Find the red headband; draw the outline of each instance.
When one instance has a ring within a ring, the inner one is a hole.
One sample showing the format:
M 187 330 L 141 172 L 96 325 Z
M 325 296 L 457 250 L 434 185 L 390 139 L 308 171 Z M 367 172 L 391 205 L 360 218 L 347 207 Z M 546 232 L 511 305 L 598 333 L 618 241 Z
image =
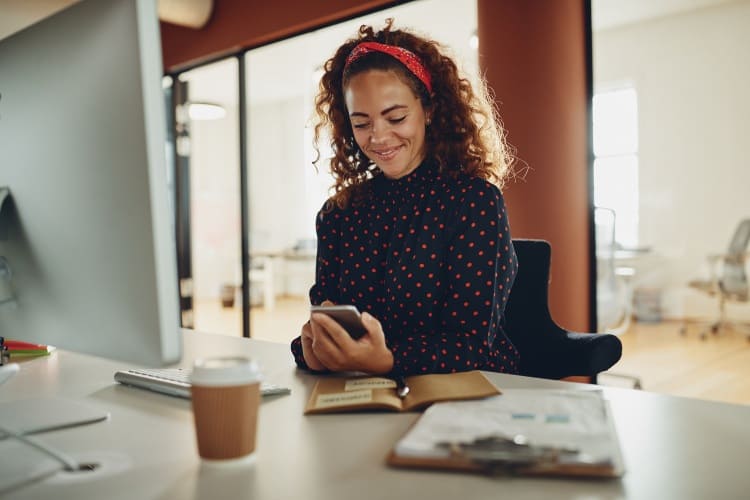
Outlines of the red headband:
M 431 76 L 419 58 L 412 52 L 406 49 L 396 46 L 383 44 L 376 42 L 362 42 L 355 47 L 347 57 L 344 68 L 345 69 L 354 61 L 365 54 L 373 52 L 379 52 L 387 54 L 395 58 L 405 66 L 424 84 L 430 94 L 432 93 Z

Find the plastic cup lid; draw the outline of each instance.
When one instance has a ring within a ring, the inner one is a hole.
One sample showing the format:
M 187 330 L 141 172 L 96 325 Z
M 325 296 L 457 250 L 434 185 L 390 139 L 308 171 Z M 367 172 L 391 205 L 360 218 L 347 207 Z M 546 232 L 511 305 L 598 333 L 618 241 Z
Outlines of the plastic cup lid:
M 195 361 L 190 377 L 190 383 L 202 386 L 227 386 L 240 385 L 248 383 L 258 382 L 262 380 L 262 375 L 257 363 L 249 358 L 241 357 L 218 357 L 212 358 L 199 359 Z

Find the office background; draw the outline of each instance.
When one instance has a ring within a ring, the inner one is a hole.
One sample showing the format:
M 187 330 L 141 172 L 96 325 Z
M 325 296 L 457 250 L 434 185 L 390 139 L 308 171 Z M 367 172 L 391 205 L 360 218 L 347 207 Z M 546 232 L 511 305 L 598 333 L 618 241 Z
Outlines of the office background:
M 750 129 L 750 101 L 747 90 L 750 79 L 750 64 L 743 52 L 750 43 L 750 1 L 710 2 L 692 9 L 594 32 L 594 81 L 601 87 L 629 84 L 637 88 L 639 125 L 639 244 L 653 247 L 654 261 L 645 263 L 645 283 L 661 288 L 663 315 L 668 318 L 710 316 L 716 303 L 684 286 L 688 280 L 706 274 L 706 255 L 725 252 L 731 236 L 740 219 L 750 215 L 750 199 L 747 188 L 750 184 L 750 146 L 743 138 Z M 750 318 L 750 307 L 736 305 L 731 312 L 736 317 Z
M 591 64 L 587 64 L 586 2 L 579 0 L 527 2 L 458 0 L 281 2 L 269 5 L 233 0 L 215 0 L 213 16 L 201 30 L 161 23 L 165 71 L 187 81 L 192 99 L 221 102 L 226 114 L 221 120 L 191 122 L 193 295 L 196 301 L 215 304 L 209 311 L 196 310 L 196 327 L 217 332 L 216 314 L 234 314 L 232 332 L 242 331 L 240 308 L 223 309 L 218 303 L 223 283 L 237 284 L 241 281 L 239 179 L 238 51 L 248 49 L 245 58 L 249 107 L 248 120 L 249 235 L 251 253 L 276 253 L 301 247 L 299 256 L 274 258 L 274 293 L 279 295 L 274 320 L 257 327 L 281 340 L 294 336 L 306 310 L 304 296 L 311 277 L 311 265 L 305 249 L 312 235 L 312 214 L 324 197 L 326 178 L 309 167 L 309 129 L 305 129 L 315 85 L 316 67 L 302 67 L 299 49 L 327 54 L 358 25 L 363 14 L 376 25 L 393 12 L 397 25 L 418 27 L 452 46 L 467 67 L 485 70 L 518 157 L 530 167 L 525 181 L 511 184 L 506 188 L 515 237 L 541 237 L 553 243 L 551 306 L 556 321 L 571 329 L 592 329 L 593 248 L 591 242 L 589 144 L 587 76 L 595 93 L 632 87 L 637 95 L 637 245 L 650 251 L 626 263 L 635 269 L 632 286 L 658 290 L 661 319 L 709 316 L 716 302 L 686 287 L 687 280 L 707 274 L 705 255 L 724 251 L 739 219 L 749 213 L 746 133 L 750 116 L 746 90 L 750 69 L 744 54 L 750 10 L 749 0 L 716 0 L 642 1 L 592 0 Z M 254 271 L 251 299 L 257 313 L 264 312 L 263 275 Z M 279 75 L 273 61 L 305 72 L 305 77 Z M 731 317 L 750 318 L 750 306 L 729 304 Z M 304 91 L 288 95 L 283 84 L 296 79 Z M 27 4 L 24 9 L 55 3 L 65 7 L 71 0 Z M 280 131 L 297 126 L 299 142 Z M 283 306 L 285 296 L 296 305 L 291 311 Z M 478 48 L 468 45 L 476 32 Z
M 514 232 L 517 236 L 544 237 L 552 241 L 556 258 L 567 264 L 553 269 L 553 310 L 563 323 L 573 328 L 586 329 L 590 322 L 589 253 L 588 180 L 586 170 L 587 105 L 588 99 L 585 81 L 584 2 L 549 2 L 532 5 L 516 2 L 498 5 L 494 2 L 478 1 L 477 5 L 478 19 L 494 20 L 487 26 L 478 25 L 480 66 L 488 68 L 489 83 L 503 102 L 500 107 L 512 144 L 517 147 L 519 155 L 534 168 L 535 175 L 519 186 L 517 195 L 508 192 L 509 209 L 518 214 L 514 219 Z M 218 2 L 211 22 L 202 31 L 162 24 L 164 59 L 166 68 L 173 71 L 211 57 L 218 57 L 239 47 L 256 47 L 293 34 L 327 25 L 393 3 L 387 2 L 359 2 L 355 8 L 348 2 L 321 1 L 313 8 L 307 5 L 275 4 L 258 7 L 242 2 Z M 548 60 L 536 66 L 548 81 L 558 81 L 559 93 L 529 96 L 528 82 L 537 80 L 522 75 L 520 68 L 512 72 L 517 78 L 510 82 L 505 74 L 502 81 L 491 74 L 492 68 L 512 67 L 504 61 L 523 57 L 524 52 L 529 60 L 538 60 L 540 55 L 548 54 Z M 496 39 L 503 30 L 516 29 L 526 32 L 535 27 L 546 37 L 530 37 L 518 32 L 523 47 L 512 47 Z M 568 60 L 577 65 L 580 71 L 569 71 L 569 65 L 560 65 L 550 50 L 565 50 L 570 47 Z M 547 116 L 552 108 L 565 111 L 554 115 L 560 121 L 558 126 Z M 493 10 L 502 7 L 516 11 L 504 13 Z M 568 175 L 568 170 L 577 171 L 580 175 Z M 433 17 L 428 9 L 425 19 Z
M 739 218 L 750 210 L 745 191 L 750 170 L 743 168 L 748 151 L 741 138 L 750 116 L 744 85 L 750 74 L 741 52 L 747 44 L 748 1 L 661 2 L 639 13 L 637 1 L 629 9 L 608 0 L 593 0 L 593 86 L 595 92 L 626 86 L 636 88 L 638 112 L 638 245 L 651 251 L 636 264 L 636 285 L 660 290 L 662 315 L 667 318 L 711 315 L 714 302 L 684 286 L 688 280 L 706 273 L 705 255 L 723 251 Z M 580 100 L 583 82 L 572 80 L 571 64 L 584 72 L 582 2 L 538 2 L 529 7 L 517 2 L 447 2 L 423 0 L 405 3 L 390 11 L 404 26 L 428 12 L 430 21 L 419 27 L 464 52 L 461 59 L 484 69 L 497 95 L 502 116 L 521 160 L 531 168 L 525 182 L 509 185 L 507 191 L 516 236 L 546 238 L 554 245 L 551 309 L 560 323 L 571 328 L 588 329 L 592 253 L 588 245 L 589 218 L 586 206 L 589 190 L 584 151 L 571 150 L 573 140 L 585 145 L 585 103 Z M 336 2 L 320 3 L 317 16 L 301 20 L 294 8 L 272 15 L 267 9 L 243 10 L 244 6 L 218 1 L 212 22 L 202 31 L 163 24 L 165 66 L 174 68 L 223 53 L 233 42 L 258 47 L 248 53 L 251 142 L 269 153 L 257 155 L 252 147 L 249 163 L 251 184 L 264 186 L 250 196 L 251 244 L 267 250 L 289 247 L 313 235 L 309 214 L 319 206 L 327 181 L 309 168 L 310 151 L 305 151 L 305 138 L 296 143 L 271 131 L 307 120 L 314 86 L 315 68 L 303 68 L 311 74 L 307 92 L 283 96 L 288 78 L 269 65 L 271 59 L 286 61 L 295 54 L 288 49 L 313 42 L 332 45 L 353 30 L 334 25 L 300 37 L 264 46 L 265 41 L 308 29 L 334 17 L 352 16 L 351 8 L 341 12 Z M 217 187 L 223 174 L 227 183 L 236 182 L 237 148 L 230 147 L 194 153 L 212 155 L 207 183 L 224 192 L 225 214 L 234 213 L 231 190 Z M 196 297 L 217 296 L 222 282 L 238 278 L 236 269 L 215 269 L 220 260 L 212 250 L 195 267 Z M 218 131 L 216 122 L 197 123 L 196 141 L 225 142 L 232 135 Z M 236 83 L 205 74 L 195 81 L 214 81 L 211 92 L 236 96 Z M 304 294 L 305 284 L 295 279 L 276 282 L 276 291 L 293 295 Z M 479 10 L 480 63 L 466 43 Z M 209 209 L 195 209 L 195 216 L 214 228 L 218 220 Z M 512 57 L 492 43 L 497 31 L 508 37 L 497 44 L 507 47 L 512 37 Z M 237 121 L 230 103 L 226 120 L 230 128 Z M 277 214 L 285 225 L 271 224 L 269 214 Z M 737 306 L 733 312 L 743 317 L 748 307 Z M 361 11 L 373 8 L 373 2 L 361 2 Z M 274 19 L 263 29 L 254 21 Z M 386 13 L 375 13 L 367 19 L 385 18 Z M 481 37 L 485 20 L 490 34 Z M 243 27 L 228 23 L 243 18 Z M 291 271 L 302 279 L 310 273 Z M 581 129 L 570 131 L 572 119 Z M 503 22 L 519 27 L 507 29 Z

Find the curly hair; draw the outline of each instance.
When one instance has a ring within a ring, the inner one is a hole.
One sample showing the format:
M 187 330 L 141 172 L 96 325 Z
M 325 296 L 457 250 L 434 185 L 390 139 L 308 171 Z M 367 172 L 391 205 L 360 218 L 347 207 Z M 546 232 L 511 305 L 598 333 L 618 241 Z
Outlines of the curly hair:
M 479 78 L 479 84 L 475 90 L 468 79 L 460 73 L 454 61 L 442 53 L 440 44 L 403 30 L 392 29 L 393 19 L 387 19 L 385 27 L 376 33 L 371 26 L 361 26 L 356 37 L 347 40 L 325 64 L 315 103 L 315 111 L 318 119 L 314 129 L 314 138 L 317 155 L 315 165 L 320 159 L 320 142 L 325 135 L 330 134 L 330 145 L 334 155 L 330 160 L 330 170 L 335 180 L 331 201 L 342 208 L 351 203 L 357 203 L 367 196 L 367 179 L 380 174 L 380 170 L 361 150 L 355 140 L 344 97 L 344 91 L 352 76 L 371 70 L 392 71 L 412 90 L 431 117 L 431 125 L 426 129 L 425 142 L 426 158 L 436 163 L 441 173 L 455 176 L 462 172 L 468 175 L 483 178 L 501 187 L 511 168 L 512 158 L 496 108 L 483 79 Z M 432 94 L 428 93 L 424 84 L 395 58 L 378 52 L 366 53 L 346 66 L 346 58 L 358 44 L 367 40 L 405 48 L 416 55 L 432 76 Z

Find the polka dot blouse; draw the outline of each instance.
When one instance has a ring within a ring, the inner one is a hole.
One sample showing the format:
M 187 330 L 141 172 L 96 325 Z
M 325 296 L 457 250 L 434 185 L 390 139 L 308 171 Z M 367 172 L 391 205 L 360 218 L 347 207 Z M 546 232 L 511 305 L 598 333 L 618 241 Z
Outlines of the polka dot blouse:
M 318 304 L 328 299 L 337 304 L 352 304 L 380 320 L 394 360 L 393 374 L 445 373 L 477 369 L 514 373 L 518 372 L 519 354 L 503 330 L 504 310 L 517 269 L 503 198 L 498 188 L 482 179 L 461 176 L 456 179 L 440 175 L 435 166 L 425 163 L 407 176 L 392 181 L 381 174 L 372 179 L 369 199 L 361 204 L 316 215 L 318 243 L 315 282 L 310 291 L 311 304 Z M 292 341 L 291 349 L 298 366 L 305 368 L 300 337 Z

